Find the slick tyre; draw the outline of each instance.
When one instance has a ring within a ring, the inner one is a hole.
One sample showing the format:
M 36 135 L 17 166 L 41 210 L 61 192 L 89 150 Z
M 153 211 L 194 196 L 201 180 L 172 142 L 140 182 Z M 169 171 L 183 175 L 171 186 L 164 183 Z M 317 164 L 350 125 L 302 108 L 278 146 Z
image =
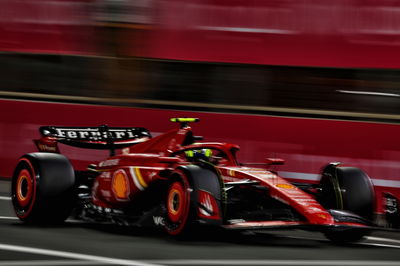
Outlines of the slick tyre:
M 63 155 L 51 153 L 38 153 L 27 154 L 21 157 L 16 167 L 12 178 L 11 193 L 12 203 L 16 214 L 19 219 L 27 223 L 43 225 L 59 224 L 63 222 L 70 214 L 74 205 L 74 190 L 75 178 L 74 171 L 68 159 Z
M 319 201 L 326 209 L 338 209 L 352 212 L 370 221 L 373 219 L 375 203 L 374 191 L 372 183 L 368 175 L 358 168 L 350 167 L 332 167 L 328 172 L 324 172 L 320 182 L 321 192 L 318 196 Z
M 331 209 L 331 214 L 341 214 L 337 210 L 349 211 L 347 215 L 334 215 L 339 221 L 352 223 L 353 222 L 369 225 L 373 218 L 375 205 L 374 200 L 374 192 L 372 183 L 368 175 L 358 168 L 350 167 L 342 167 L 330 164 L 324 169 L 320 183 L 321 191 L 317 197 L 318 201 L 327 209 Z M 369 229 L 359 228 L 351 229 L 331 229 L 324 232 L 325 236 L 334 243 L 339 244 L 351 243 L 360 241 L 369 233 Z

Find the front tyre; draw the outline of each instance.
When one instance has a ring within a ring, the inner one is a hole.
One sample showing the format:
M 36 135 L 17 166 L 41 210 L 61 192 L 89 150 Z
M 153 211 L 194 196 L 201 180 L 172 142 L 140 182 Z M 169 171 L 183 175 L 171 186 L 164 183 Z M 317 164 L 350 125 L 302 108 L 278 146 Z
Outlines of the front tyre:
M 352 167 L 343 167 L 331 164 L 324 168 L 320 182 L 321 191 L 317 197 L 318 201 L 327 209 L 333 209 L 350 211 L 360 216 L 369 221 L 372 221 L 374 215 L 375 201 L 374 191 L 372 183 L 368 175 L 358 168 Z
M 320 183 L 321 190 L 316 199 L 327 209 L 331 212 L 336 222 L 362 224 L 366 226 L 370 225 L 373 218 L 375 202 L 374 191 L 372 183 L 368 175 L 358 168 L 352 167 L 342 167 L 337 163 L 327 165 L 329 166 L 324 167 Z M 357 242 L 361 240 L 369 234 L 369 230 L 365 228 L 352 228 L 350 229 L 332 229 L 324 232 L 325 236 L 333 242 L 341 244 Z
M 74 171 L 68 159 L 62 155 L 51 153 L 38 153 L 25 154 L 19 161 L 16 167 L 12 178 L 11 193 L 12 203 L 16 214 L 19 219 L 27 223 L 42 224 L 55 224 L 63 222 L 70 214 L 74 205 L 74 186 L 75 180 Z

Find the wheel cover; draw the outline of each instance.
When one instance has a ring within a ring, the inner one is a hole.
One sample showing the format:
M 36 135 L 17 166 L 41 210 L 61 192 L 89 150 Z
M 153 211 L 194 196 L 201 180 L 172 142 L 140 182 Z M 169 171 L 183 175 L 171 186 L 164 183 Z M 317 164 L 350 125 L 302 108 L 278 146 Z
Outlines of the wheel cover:
M 186 178 L 183 174 L 179 174 L 179 178 L 171 183 L 167 192 L 165 205 L 166 211 L 166 217 L 164 225 L 164 228 L 168 234 L 173 235 L 178 235 L 182 233 L 188 222 L 189 213 L 190 209 L 190 198 L 189 185 Z
M 16 186 L 16 196 L 17 200 L 21 207 L 26 207 L 29 203 L 32 197 L 33 191 L 33 186 L 31 174 L 26 169 L 22 169 L 19 174 L 17 179 Z
M 12 182 L 12 201 L 16 215 L 23 220 L 28 219 L 29 216 L 35 204 L 36 192 L 36 175 L 33 167 L 30 161 L 26 158 L 22 158 L 19 162 L 17 167 L 20 167 L 18 172 L 14 176 Z
M 176 223 L 180 221 L 184 218 L 185 210 L 187 208 L 186 204 L 184 188 L 180 182 L 174 182 L 171 186 L 168 193 L 167 204 L 168 216 L 171 221 L 172 222 Z

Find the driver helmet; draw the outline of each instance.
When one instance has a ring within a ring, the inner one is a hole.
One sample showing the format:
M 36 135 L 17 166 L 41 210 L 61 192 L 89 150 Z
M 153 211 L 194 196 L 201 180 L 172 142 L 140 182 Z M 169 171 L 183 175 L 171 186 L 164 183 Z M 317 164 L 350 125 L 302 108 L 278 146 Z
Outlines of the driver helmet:
M 212 150 L 210 149 L 197 149 L 193 150 L 189 150 L 185 151 L 185 153 L 188 159 L 196 160 L 200 159 L 203 160 L 207 160 L 207 161 L 211 158 L 212 154 Z

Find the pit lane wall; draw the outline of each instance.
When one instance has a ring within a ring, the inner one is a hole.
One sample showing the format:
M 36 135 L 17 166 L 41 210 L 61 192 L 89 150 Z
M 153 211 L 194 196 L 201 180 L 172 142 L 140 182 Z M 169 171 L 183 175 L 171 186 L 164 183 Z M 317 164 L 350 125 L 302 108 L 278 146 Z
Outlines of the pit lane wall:
M 220 141 L 240 144 L 241 150 L 238 155 L 240 162 L 262 162 L 267 157 L 278 157 L 286 160 L 286 165 L 275 167 L 283 177 L 315 182 L 319 179 L 320 168 L 330 162 L 340 162 L 361 168 L 367 172 L 372 179 L 376 189 L 378 211 L 382 210 L 382 191 L 389 191 L 400 197 L 400 140 L 400 125 L 377 123 L 299 118 L 293 118 L 253 115 L 195 112 L 153 109 L 103 106 L 10 100 L 0 100 L 0 177 L 10 177 L 19 157 L 25 153 L 37 151 L 32 140 L 40 137 L 38 127 L 44 125 L 81 126 L 94 126 L 105 124 L 112 126 L 141 126 L 149 129 L 155 136 L 178 125 L 169 122 L 170 117 L 199 117 L 201 122 L 193 125 L 195 134 L 204 136 L 206 141 Z M 97 151 L 74 148 L 59 144 L 61 151 L 73 161 L 75 167 L 80 168 L 108 155 L 108 151 Z

